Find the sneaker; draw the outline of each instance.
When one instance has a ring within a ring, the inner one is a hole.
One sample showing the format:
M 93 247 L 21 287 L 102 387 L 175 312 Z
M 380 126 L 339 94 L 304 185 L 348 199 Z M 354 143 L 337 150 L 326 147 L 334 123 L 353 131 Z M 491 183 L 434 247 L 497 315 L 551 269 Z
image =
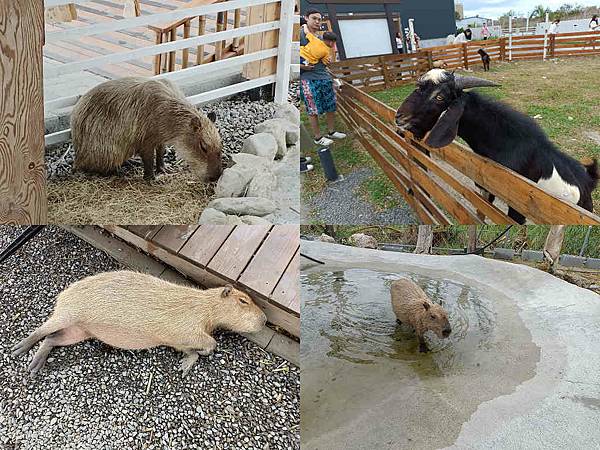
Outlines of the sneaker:
M 314 166 L 311 164 L 302 164 L 300 168 L 300 172 L 302 173 L 307 172 L 313 170 Z
M 341 132 L 335 131 L 334 131 L 327 134 L 327 137 L 333 139 L 342 139 L 346 138 L 346 134 Z
M 324 136 L 323 136 L 318 140 L 315 139 L 313 142 L 317 145 L 324 146 L 328 146 L 332 144 L 333 142 L 332 140 Z

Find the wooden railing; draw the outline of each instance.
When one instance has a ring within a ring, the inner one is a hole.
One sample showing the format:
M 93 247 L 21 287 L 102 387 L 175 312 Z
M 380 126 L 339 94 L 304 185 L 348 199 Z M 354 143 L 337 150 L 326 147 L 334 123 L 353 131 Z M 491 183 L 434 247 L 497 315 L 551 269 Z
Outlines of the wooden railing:
M 388 88 L 412 82 L 422 74 L 433 67 L 435 62 L 445 62 L 448 70 L 461 68 L 468 69 L 477 64 L 481 64 L 481 57 L 477 52 L 481 47 L 487 52 L 493 61 L 503 61 L 600 54 L 600 32 L 587 31 L 555 35 L 515 36 L 510 40 L 506 37 L 491 40 L 466 42 L 465 43 L 424 48 L 416 53 L 355 58 L 333 63 L 330 68 L 337 77 L 367 92 Z
M 490 222 L 497 224 L 508 224 L 515 223 L 502 210 L 487 200 L 474 183 L 478 184 L 535 223 L 591 224 L 600 225 L 600 218 L 582 208 L 567 202 L 539 188 L 536 184 L 513 171 L 489 159 L 476 154 L 466 147 L 456 142 L 439 149 L 429 147 L 407 135 L 402 137 L 396 133 L 394 110 L 345 81 L 338 94 L 339 111 L 360 142 L 381 168 L 423 223 L 428 224 L 476 224 Z

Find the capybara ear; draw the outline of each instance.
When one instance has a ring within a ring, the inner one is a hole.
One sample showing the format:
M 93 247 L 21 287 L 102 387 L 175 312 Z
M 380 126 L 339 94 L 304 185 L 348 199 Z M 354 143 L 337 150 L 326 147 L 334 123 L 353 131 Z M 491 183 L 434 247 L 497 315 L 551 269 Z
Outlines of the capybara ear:
M 430 308 L 430 304 L 427 302 L 423 302 L 423 305 L 425 310 L 429 310 Z
M 209 112 L 207 115 L 208 119 L 212 122 L 215 123 L 216 121 L 216 113 L 214 112 Z
M 199 132 L 201 128 L 201 122 L 199 117 L 193 117 L 191 120 L 191 124 L 190 124 L 194 132 Z
M 234 287 L 230 284 L 229 284 L 225 286 L 221 294 L 221 297 L 225 298 L 226 297 L 232 292 L 233 288 Z

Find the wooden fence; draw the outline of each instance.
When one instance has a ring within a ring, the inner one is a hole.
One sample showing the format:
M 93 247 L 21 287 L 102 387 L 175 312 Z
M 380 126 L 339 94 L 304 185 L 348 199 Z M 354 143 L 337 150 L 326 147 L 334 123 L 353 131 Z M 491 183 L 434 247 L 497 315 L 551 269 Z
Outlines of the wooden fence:
M 552 224 L 600 224 L 600 218 L 541 189 L 535 183 L 489 159 L 479 156 L 466 147 L 455 142 L 440 149 L 431 148 L 407 135 L 402 137 L 396 133 L 395 111 L 349 83 L 344 81 L 338 96 L 339 111 L 357 138 L 378 164 L 424 224 L 451 224 L 456 221 L 462 224 L 475 224 L 486 223 L 486 219 L 496 224 L 506 224 L 515 223 L 502 210 L 488 201 L 474 184 L 478 184 L 535 223 Z
M 492 61 L 504 61 L 587 55 L 600 55 L 600 32 L 585 31 L 581 32 L 545 36 L 539 35 L 503 37 L 498 39 L 471 42 L 425 48 L 416 53 L 355 58 L 333 63 L 331 69 L 335 76 L 367 92 L 394 87 L 412 82 L 422 74 L 433 67 L 435 61 L 445 61 L 448 70 L 463 68 L 468 69 L 475 65 L 481 65 L 481 57 L 477 52 L 481 47 L 489 54 Z

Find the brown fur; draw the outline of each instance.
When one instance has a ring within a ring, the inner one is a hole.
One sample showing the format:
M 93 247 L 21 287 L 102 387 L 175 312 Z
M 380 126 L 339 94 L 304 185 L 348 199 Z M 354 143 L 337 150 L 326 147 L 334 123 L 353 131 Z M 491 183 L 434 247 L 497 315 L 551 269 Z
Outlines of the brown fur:
M 409 279 L 400 279 L 392 282 L 391 287 L 391 298 L 393 310 L 399 322 L 407 324 L 414 328 L 416 334 L 419 341 L 421 352 L 428 351 L 424 339 L 425 332 L 431 330 L 440 338 L 444 338 L 448 337 L 451 331 L 447 313 L 443 307 L 432 302 L 418 285 Z
M 53 313 L 47 321 L 13 348 L 15 355 L 26 353 L 37 341 L 45 338 L 28 368 L 35 373 L 43 367 L 49 353 L 53 347 L 71 345 L 90 338 L 96 338 L 112 346 L 124 349 L 145 349 L 158 346 L 170 346 L 186 354 L 181 367 L 185 375 L 200 355 L 209 355 L 214 349 L 217 343 L 210 335 L 217 327 L 237 332 L 260 332 L 266 321 L 266 316 L 247 294 L 229 286 L 204 290 L 177 285 L 149 275 L 128 271 L 104 272 L 75 282 L 58 295 Z
M 138 77 L 130 77 L 105 82 L 95 87 L 81 97 L 73 110 L 71 118 L 71 130 L 75 154 L 74 169 L 93 173 L 108 174 L 116 172 L 127 159 L 140 154 L 144 164 L 144 178 L 153 180 L 155 160 L 157 173 L 164 172 L 164 160 L 165 146 L 173 145 L 176 150 L 198 176 L 205 179 L 216 180 L 222 172 L 222 143 L 218 131 L 212 121 L 190 104 L 176 86 L 166 80 L 155 80 Z
M 446 69 L 448 65 L 445 60 L 435 60 L 437 61 L 433 61 L 433 68 L 437 68 Z

